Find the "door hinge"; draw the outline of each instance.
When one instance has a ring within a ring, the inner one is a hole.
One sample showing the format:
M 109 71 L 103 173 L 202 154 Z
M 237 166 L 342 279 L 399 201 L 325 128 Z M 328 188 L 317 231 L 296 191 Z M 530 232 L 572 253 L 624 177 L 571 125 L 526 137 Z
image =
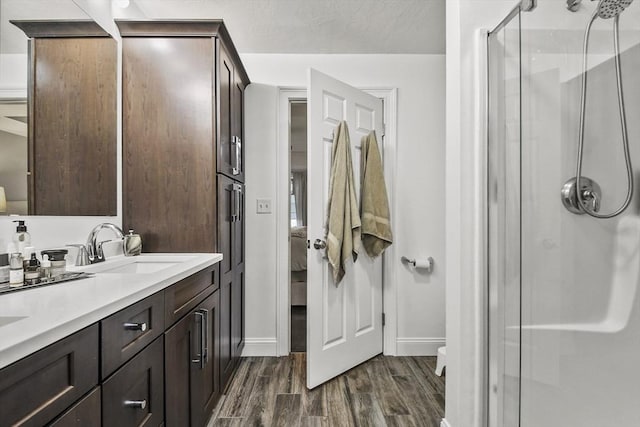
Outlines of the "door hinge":
M 386 134 L 386 124 L 383 123 L 382 128 L 382 135 L 380 136 L 384 137 Z
M 384 327 L 386 323 L 386 320 L 385 313 L 382 313 L 382 326 Z

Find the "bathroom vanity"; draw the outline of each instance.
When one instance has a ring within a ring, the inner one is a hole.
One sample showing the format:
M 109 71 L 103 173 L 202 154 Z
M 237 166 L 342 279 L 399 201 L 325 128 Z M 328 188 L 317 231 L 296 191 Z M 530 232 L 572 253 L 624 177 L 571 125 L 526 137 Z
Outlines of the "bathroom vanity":
M 121 257 L 81 269 L 96 273 L 90 278 L 1 296 L 0 336 L 0 426 L 16 425 L 39 426 L 51 423 L 56 426 L 79 425 L 203 426 L 220 396 L 222 384 L 219 373 L 220 335 L 218 265 L 222 258 L 222 254 L 148 254 L 137 257 Z

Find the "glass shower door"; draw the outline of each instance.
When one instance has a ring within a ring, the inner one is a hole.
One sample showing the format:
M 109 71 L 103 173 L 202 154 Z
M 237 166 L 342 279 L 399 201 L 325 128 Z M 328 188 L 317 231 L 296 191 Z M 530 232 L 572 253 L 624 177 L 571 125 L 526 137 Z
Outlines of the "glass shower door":
M 564 1 L 540 0 L 535 11 L 514 15 L 488 37 L 489 114 L 488 145 L 488 294 L 489 316 L 488 417 L 490 427 L 565 427 L 640 426 L 640 200 L 638 179 L 640 168 L 640 94 L 640 2 L 634 2 L 620 16 L 621 63 L 631 154 L 637 186 L 631 206 L 617 217 L 603 220 L 573 213 L 565 208 L 559 194 L 565 182 L 576 176 L 577 148 L 580 113 L 584 30 L 599 2 L 582 2 L 576 12 L 567 11 Z M 584 149 L 583 175 L 597 182 L 602 191 L 600 213 L 612 212 L 623 202 L 627 189 L 613 51 L 613 19 L 596 19 L 588 59 L 588 83 Z

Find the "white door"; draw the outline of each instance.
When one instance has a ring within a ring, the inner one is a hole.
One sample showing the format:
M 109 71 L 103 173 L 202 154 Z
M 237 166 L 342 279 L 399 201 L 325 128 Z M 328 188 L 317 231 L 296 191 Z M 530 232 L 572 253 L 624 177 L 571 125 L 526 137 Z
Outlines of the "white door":
M 333 133 L 340 120 L 346 120 L 349 128 L 355 179 L 358 197 L 360 184 L 360 139 L 374 129 L 382 148 L 383 108 L 381 100 L 310 68 L 308 87 L 308 179 L 307 183 L 308 205 L 308 238 L 311 243 L 308 253 L 307 280 L 307 388 L 313 388 L 382 352 L 383 339 L 382 330 L 382 261 L 380 256 L 373 262 L 362 248 L 355 264 L 350 264 L 343 279 L 338 285 L 334 284 L 329 264 L 325 257 L 325 249 L 314 249 L 316 239 L 324 240 L 333 137 Z

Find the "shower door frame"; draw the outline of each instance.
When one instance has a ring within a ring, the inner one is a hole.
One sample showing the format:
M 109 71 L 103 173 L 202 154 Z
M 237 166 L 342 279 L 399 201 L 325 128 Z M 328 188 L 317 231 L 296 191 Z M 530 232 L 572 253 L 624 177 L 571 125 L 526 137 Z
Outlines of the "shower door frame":
M 491 193 L 490 186 L 492 170 L 490 166 L 491 126 L 492 89 L 491 82 L 491 50 L 490 46 L 492 34 L 503 30 L 517 19 L 518 23 L 518 87 L 518 119 L 520 123 L 518 130 L 518 138 L 520 142 L 519 153 L 521 158 L 522 130 L 522 71 L 521 66 L 522 56 L 521 25 L 521 13 L 533 11 L 537 6 L 537 0 L 523 0 L 512 9 L 493 29 L 483 34 L 482 57 L 485 61 L 480 68 L 484 73 L 484 121 L 482 155 L 478 158 L 483 174 L 482 179 L 481 244 L 483 248 L 482 255 L 482 264 L 484 268 L 481 274 L 484 282 L 481 303 L 485 310 L 483 334 L 484 350 L 483 355 L 485 359 L 483 365 L 483 415 L 484 425 L 491 427 L 498 424 L 489 424 L 494 421 L 491 417 L 492 400 L 491 381 L 492 369 L 498 369 L 497 361 L 492 361 L 492 314 L 491 310 L 492 282 L 490 263 L 491 245 L 494 238 L 491 233 L 498 233 L 495 238 L 498 243 L 507 231 L 498 228 L 494 231 L 490 229 L 490 199 Z M 519 283 L 518 296 L 518 360 L 517 412 L 518 427 L 521 423 L 522 335 L 521 331 L 522 319 L 522 281 L 518 265 L 518 279 Z M 518 209 L 519 222 L 517 226 L 518 233 L 521 233 L 521 194 Z M 506 286 L 506 281 L 497 283 L 494 292 L 501 286 Z M 505 401 L 499 401 L 495 404 L 499 406 Z M 500 421 L 499 411 L 495 414 Z M 503 273 L 501 269 L 498 274 Z

